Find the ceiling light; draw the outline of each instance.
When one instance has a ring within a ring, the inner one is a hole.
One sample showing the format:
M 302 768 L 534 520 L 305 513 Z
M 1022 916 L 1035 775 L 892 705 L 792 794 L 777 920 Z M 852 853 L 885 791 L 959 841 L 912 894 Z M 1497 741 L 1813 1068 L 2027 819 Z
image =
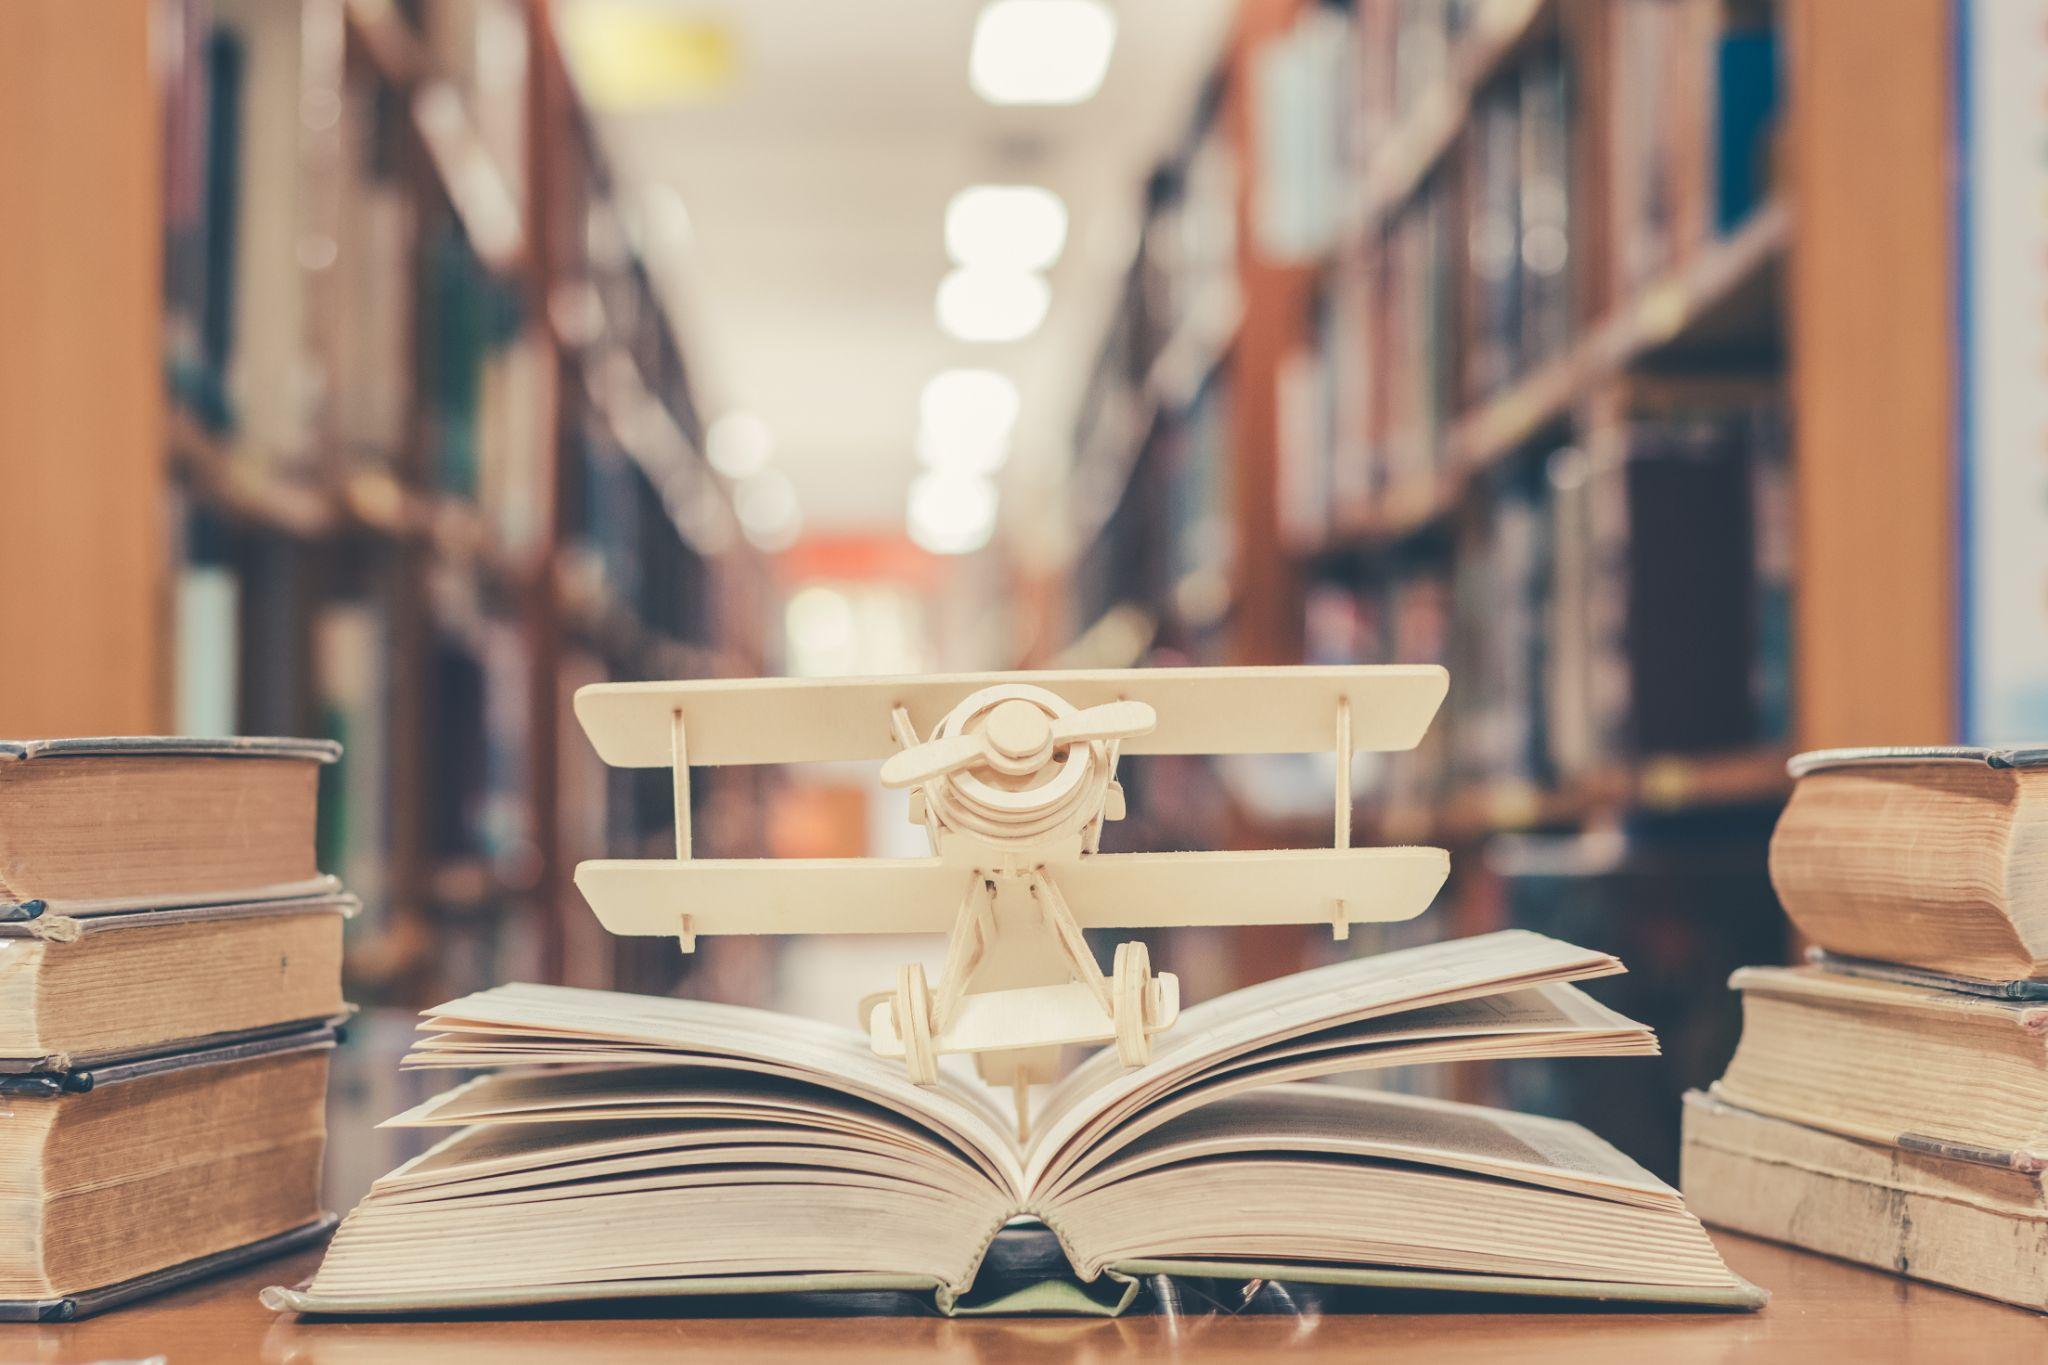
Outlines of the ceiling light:
M 960 369 L 943 370 L 926 382 L 919 399 L 920 421 L 917 449 L 920 460 L 929 467 L 960 473 L 987 474 L 999 469 L 1008 456 L 1011 435 L 1022 405 L 1016 384 L 994 369 Z
M 785 608 L 785 632 L 797 674 L 815 676 L 843 675 L 853 671 L 852 660 L 857 651 L 855 609 L 847 594 L 827 585 L 810 585 L 793 594 Z
M 990 103 L 1001 105 L 1070 105 L 1090 99 L 1102 85 L 1115 41 L 1117 21 L 1102 0 L 991 0 L 980 10 L 970 52 L 970 83 L 975 92 Z
M 947 472 L 930 472 L 919 475 L 911 482 L 907 507 L 907 528 L 912 541 L 933 554 L 968 554 L 987 545 L 993 533 L 998 503 L 998 491 L 988 478 Z
M 1007 435 L 1018 418 L 1021 401 L 1017 385 L 1004 374 L 990 369 L 958 368 L 941 371 L 928 380 L 921 392 L 919 406 L 921 430 L 943 440 L 982 439 L 992 435 Z
M 711 423 L 705 435 L 706 456 L 714 469 L 732 480 L 744 480 L 766 469 L 773 450 L 773 435 L 765 421 L 751 412 L 733 411 L 722 415 Z
M 758 548 L 771 553 L 787 549 L 795 542 L 801 529 L 801 511 L 793 484 L 782 471 L 770 469 L 755 474 L 739 483 L 734 489 L 734 510 L 749 541 Z
M 943 225 L 947 252 L 959 266 L 983 266 L 1032 271 L 1047 269 L 1059 258 L 1067 236 L 1068 214 L 1061 197 L 1046 188 L 1026 185 L 976 185 L 956 193 L 948 204 Z
M 983 268 L 960 268 L 948 274 L 939 285 L 935 306 L 940 327 L 959 340 L 974 342 L 1004 342 L 1020 340 L 1037 330 L 1049 308 L 1050 292 L 1046 282 L 1036 274 Z
M 932 469 L 956 474 L 989 475 L 1001 469 L 1010 454 L 1010 441 L 1007 433 L 972 437 L 941 438 L 928 429 L 920 429 L 915 450 L 921 463 Z

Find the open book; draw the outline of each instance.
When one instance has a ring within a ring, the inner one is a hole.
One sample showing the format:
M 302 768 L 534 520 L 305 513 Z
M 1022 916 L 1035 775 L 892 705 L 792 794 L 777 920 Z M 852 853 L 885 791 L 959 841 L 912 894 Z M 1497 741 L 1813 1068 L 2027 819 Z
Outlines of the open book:
M 1122 1069 L 1111 1049 L 1081 1064 L 1044 1099 L 1022 1141 L 987 1089 L 961 1072 L 918 1088 L 852 1030 L 740 1007 L 533 985 L 502 986 L 431 1010 L 407 1065 L 494 1070 L 391 1121 L 463 1130 L 381 1180 L 347 1219 L 309 1285 L 265 1293 L 272 1308 L 331 1313 L 414 1312 L 637 1296 L 855 1289 L 929 1290 L 947 1312 L 974 1306 L 976 1275 L 999 1232 L 1020 1218 L 1049 1226 L 1099 1307 L 1122 1308 L 1142 1275 L 1161 1273 L 1517 1292 L 1753 1308 L 1763 1295 L 1730 1272 L 1677 1193 L 1594 1136 L 1570 1123 L 1345 1087 L 1289 1084 L 1331 1074 L 1444 1060 L 1654 1053 L 1654 1036 L 1567 983 L 1622 970 L 1616 959 L 1518 930 L 1354 960 L 1255 986 L 1186 1010 L 1145 1067 Z M 1080 1307 L 1028 1288 L 993 1308 Z

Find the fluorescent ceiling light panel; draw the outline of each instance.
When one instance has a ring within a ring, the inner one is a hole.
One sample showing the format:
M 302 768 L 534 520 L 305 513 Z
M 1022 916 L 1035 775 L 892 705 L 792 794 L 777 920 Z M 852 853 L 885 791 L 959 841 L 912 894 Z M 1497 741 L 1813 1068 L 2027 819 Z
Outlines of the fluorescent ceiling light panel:
M 907 530 L 912 540 L 930 553 L 945 555 L 966 554 L 983 548 L 992 537 L 998 505 L 998 492 L 988 478 L 945 472 L 928 472 L 915 477 L 910 486 L 906 516 Z
M 1100 90 L 1117 36 L 1115 14 L 1100 0 L 990 0 L 979 13 L 970 50 L 970 83 L 975 92 L 990 103 L 1000 105 L 1069 105 L 1084 102 Z
M 916 449 L 919 461 L 928 468 L 957 474 L 988 475 L 998 472 L 1006 462 L 1010 452 L 1009 434 L 941 438 L 928 429 L 920 429 Z
M 714 469 L 732 480 L 746 480 L 767 468 L 773 450 L 773 435 L 765 421 L 751 412 L 734 411 L 723 414 L 710 424 L 705 437 L 706 457 Z
M 934 375 L 925 385 L 919 402 L 920 422 L 916 448 L 920 461 L 931 468 L 958 473 L 989 474 L 1000 468 L 1009 454 L 1011 436 L 1022 405 L 1017 387 L 1007 376 L 989 369 L 950 369 Z
M 936 437 L 973 439 L 993 435 L 1007 435 L 1016 423 L 1022 403 L 1017 386 L 1006 375 L 991 369 L 959 368 L 939 372 L 926 382 L 920 395 L 919 410 L 921 427 Z
M 1046 270 L 1058 260 L 1066 241 L 1069 217 L 1062 198 L 1048 188 L 1026 185 L 976 185 L 954 194 L 945 211 L 944 232 L 947 251 L 957 265 L 1031 271 Z
M 1011 342 L 1030 336 L 1042 323 L 1050 306 L 1050 288 L 1042 278 L 1032 273 L 981 268 L 960 268 L 948 274 L 937 287 L 936 312 L 939 325 L 956 339 L 972 342 Z

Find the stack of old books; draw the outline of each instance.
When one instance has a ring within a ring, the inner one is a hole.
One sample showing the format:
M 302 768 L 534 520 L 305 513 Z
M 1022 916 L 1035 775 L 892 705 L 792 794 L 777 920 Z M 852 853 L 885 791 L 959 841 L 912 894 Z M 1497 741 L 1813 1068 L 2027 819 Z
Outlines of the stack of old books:
M 2011 1302 L 2048 1310 L 2048 1207 L 2041 1176 L 2048 1163 L 2048 749 L 1831 750 L 1794 759 L 1795 792 L 1771 842 L 1771 874 L 1787 913 L 1813 946 L 1808 967 L 1741 969 L 1731 983 L 1744 996 L 1745 1030 L 1725 1075 L 1707 1092 L 1688 1095 L 1682 1181 L 1689 1202 L 1706 1221 Z
M 317 769 L 339 757 L 333 744 L 283 740 L 94 739 L 0 743 L 0 1114 L 0 1320 L 66 1320 L 318 1237 L 328 1225 L 319 1204 L 326 1076 L 341 1000 L 342 927 L 354 904 L 315 865 Z

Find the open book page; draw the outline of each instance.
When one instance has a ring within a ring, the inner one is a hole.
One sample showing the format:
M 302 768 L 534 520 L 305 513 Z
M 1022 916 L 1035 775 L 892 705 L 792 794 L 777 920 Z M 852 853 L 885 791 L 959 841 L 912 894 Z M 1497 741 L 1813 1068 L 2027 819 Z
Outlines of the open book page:
M 1221 1100 L 1157 1128 L 1041 1209 L 1084 1276 L 1111 1265 L 1153 1261 L 1389 1267 L 1730 1293 L 1743 1291 L 1679 1196 L 1591 1134 L 1571 1124 L 1340 1087 L 1285 1087 Z
M 520 1171 L 539 1171 L 544 1159 L 557 1163 L 557 1173 L 534 1175 L 535 1180 L 611 1176 L 637 1166 L 599 1169 L 580 1147 L 594 1133 L 609 1144 L 645 1134 L 633 1151 L 705 1150 L 698 1162 L 758 1160 L 872 1170 L 880 1163 L 892 1173 L 1007 1209 L 1015 1197 L 926 1124 L 826 1087 L 746 1072 L 667 1067 L 637 1067 L 553 1074 L 496 1074 L 480 1077 L 385 1121 L 384 1127 L 478 1126 L 475 1131 L 388 1176 L 379 1186 L 396 1188 L 424 1181 L 467 1197 L 504 1173 L 481 1153 L 500 1153 Z M 769 1144 L 776 1152 L 751 1149 L 748 1144 Z
M 1070 1156 L 1045 1174 L 1033 1191 L 1035 1202 L 1043 1204 L 1153 1129 L 1231 1096 L 1331 1074 L 1444 1062 L 1545 1057 L 1654 1055 L 1658 1048 L 1652 1031 L 1594 1001 L 1569 984 L 1551 983 L 1495 997 L 1481 997 L 1363 1021 L 1257 1049 L 1185 1077 L 1176 1086 L 1098 1114 L 1072 1146 Z
M 1569 984 L 1553 982 L 1494 995 L 1473 997 L 1319 1029 L 1236 1056 L 1204 1069 L 1203 1081 L 1258 1071 L 1331 1052 L 1372 1049 L 1376 1055 L 1362 1064 L 1379 1067 L 1378 1052 L 1399 1045 L 1505 1037 L 1539 1039 L 1555 1034 L 1571 1042 L 1600 1040 L 1604 1056 L 1614 1051 L 1653 1056 L 1658 1047 L 1652 1030 L 1603 1005 Z
M 915 1133 L 928 1142 L 936 1140 L 927 1125 L 905 1119 L 891 1109 L 812 1083 L 759 1073 L 680 1066 L 635 1066 L 573 1071 L 492 1073 L 441 1093 L 381 1123 L 379 1127 L 440 1127 L 499 1122 L 536 1122 L 665 1118 L 715 1119 L 787 1116 L 811 1125 L 879 1137 L 900 1132 Z
M 593 1192 L 618 1193 L 637 1188 L 674 1188 L 695 1184 L 746 1184 L 734 1171 L 752 1171 L 754 1181 L 772 1172 L 774 1181 L 930 1190 L 1002 1218 L 1010 1211 L 999 1194 L 959 1165 L 916 1145 L 871 1143 L 792 1123 L 750 1125 L 738 1122 L 692 1124 L 578 1120 L 555 1124 L 491 1123 L 467 1129 L 377 1182 L 379 1204 L 461 1201 L 478 1206 L 581 1198 Z
M 1114 1159 L 1098 1163 L 1069 1189 L 1074 1198 L 1141 1172 L 1218 1156 L 1282 1152 L 1412 1163 L 1507 1179 L 1650 1208 L 1683 1209 L 1681 1194 L 1611 1146 L 1571 1122 L 1430 1098 L 1341 1086 L 1290 1084 L 1219 1099 L 1159 1125 L 1125 1145 Z
M 826 1023 L 729 1005 L 553 986 L 512 984 L 468 996 L 429 1011 L 423 1028 L 434 1030 L 405 1058 L 407 1067 L 481 1067 L 662 1064 L 749 1073 L 808 1083 L 841 1092 L 923 1124 L 954 1144 L 998 1185 L 1013 1194 L 1022 1189 L 1018 1147 L 990 1093 L 946 1077 L 934 1088 L 911 1084 L 900 1065 L 875 1056 L 861 1033 Z
M 1095 1139 L 1142 1108 L 1237 1061 L 1257 1065 L 1259 1050 L 1368 1020 L 1566 981 L 1621 972 L 1617 959 L 1526 931 L 1510 930 L 1473 938 L 1436 943 L 1332 965 L 1253 986 L 1186 1009 L 1173 1029 L 1154 1038 L 1154 1060 L 1139 1069 L 1123 1070 L 1111 1049 L 1088 1059 L 1055 1088 L 1038 1117 L 1025 1165 L 1026 1189 L 1042 1193 Z M 1604 1010 L 1584 1029 L 1528 1014 L 1557 1007 L 1532 1000 L 1514 1008 L 1531 1024 L 1538 1055 L 1569 1054 L 1576 1034 L 1646 1030 Z M 1359 1069 L 1361 1047 L 1335 1046 L 1297 1059 L 1283 1074 L 1267 1074 L 1267 1082 Z M 1474 1037 L 1517 1033 L 1513 1019 L 1505 1016 L 1466 1030 Z M 1409 1061 L 1479 1054 L 1459 1050 L 1469 1040 L 1453 1040 Z M 1448 1027 L 1447 1018 L 1426 1026 Z
M 594 1052 L 536 1028 L 567 1029 L 527 998 L 512 1008 L 473 1000 L 460 1006 L 459 1036 L 481 1041 L 491 1036 L 485 1017 L 516 1018 L 494 1060 L 581 1062 L 593 1055 L 635 1055 L 638 1064 L 483 1075 L 390 1120 L 401 1126 L 461 1126 L 456 1134 L 377 1182 L 337 1232 L 304 1301 L 343 1311 L 577 1299 L 643 1292 L 650 1286 L 965 1289 L 988 1243 L 1016 1210 L 1015 1188 L 951 1130 L 957 1098 L 898 1109 L 877 1077 L 814 1070 L 831 1030 L 819 1030 L 808 1048 L 788 1034 L 751 1041 L 747 1056 L 685 1053 L 644 1020 L 628 1029 L 619 1020 L 641 1006 L 675 1003 L 610 997 L 620 1008 L 578 1026 L 607 1035 Z M 700 1006 L 736 1025 L 753 1012 Z M 463 1054 L 452 1044 L 430 1054 L 440 1060 Z
M 951 1154 L 954 1165 L 973 1164 L 925 1122 L 908 1119 L 888 1108 L 824 1086 L 751 1072 L 662 1066 L 615 1068 L 550 1073 L 521 1072 L 488 1074 L 433 1097 L 382 1123 L 380 1127 L 456 1127 L 474 1124 L 674 1120 L 698 1123 L 753 1122 L 796 1124 L 885 1144 L 910 1144 Z
M 1007 1196 L 983 1182 L 977 1198 L 883 1154 L 791 1142 L 786 1132 L 698 1134 L 671 1124 L 497 1124 L 466 1130 L 378 1184 L 342 1223 L 307 1291 L 322 1311 L 388 1310 L 456 1304 L 523 1303 L 612 1297 L 644 1291 L 651 1284 L 749 1289 L 842 1287 L 963 1288 L 1010 1210 Z

